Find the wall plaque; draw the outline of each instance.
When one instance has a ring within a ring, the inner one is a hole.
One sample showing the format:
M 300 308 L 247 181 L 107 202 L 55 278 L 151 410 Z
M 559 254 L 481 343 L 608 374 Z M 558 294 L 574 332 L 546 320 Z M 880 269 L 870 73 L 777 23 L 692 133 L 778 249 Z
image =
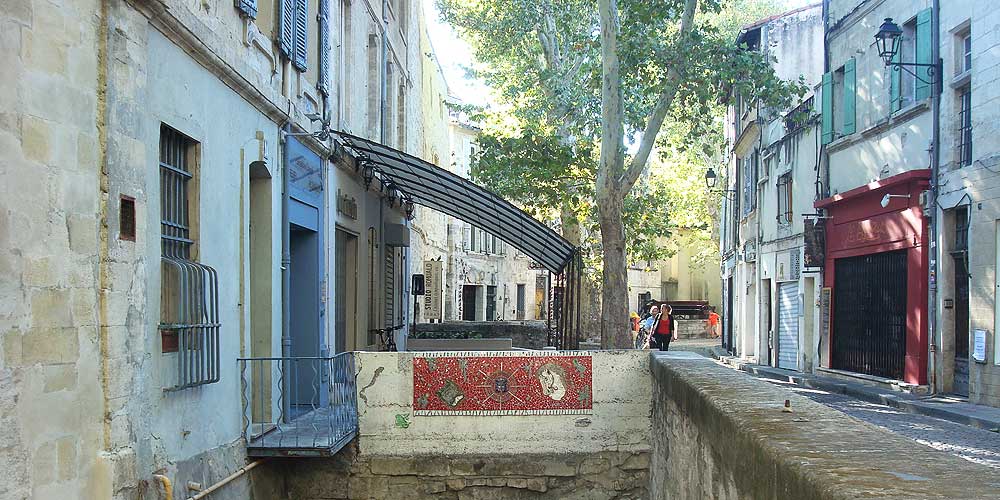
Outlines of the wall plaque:
M 340 213 L 353 220 L 357 220 L 358 216 L 358 206 L 355 198 L 339 190 L 338 189 L 337 202 L 337 211 Z
M 442 275 L 442 261 L 424 261 L 424 274 L 423 319 L 442 319 L 441 295 Z
M 425 353 L 413 358 L 413 411 L 417 416 L 458 415 L 485 416 L 492 415 L 545 415 L 590 414 L 593 408 L 592 360 L 590 355 L 557 355 L 546 352 L 521 352 L 499 353 Z
M 832 296 L 832 288 L 828 287 L 821 288 L 820 299 L 820 330 L 821 338 L 825 338 L 829 341 L 831 333 L 831 316 L 832 312 L 831 308 Z

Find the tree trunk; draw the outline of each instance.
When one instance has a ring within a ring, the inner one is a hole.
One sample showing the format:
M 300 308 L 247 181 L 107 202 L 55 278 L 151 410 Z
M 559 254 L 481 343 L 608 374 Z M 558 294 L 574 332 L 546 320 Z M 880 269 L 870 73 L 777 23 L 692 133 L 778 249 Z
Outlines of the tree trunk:
M 603 348 L 627 348 L 631 344 L 628 331 L 628 296 L 624 230 L 622 215 L 624 193 L 621 184 L 621 178 L 624 171 L 624 149 L 623 100 L 620 77 L 620 61 L 617 52 L 617 39 L 619 24 L 616 0 L 599 0 L 598 7 L 600 12 L 602 61 L 602 132 L 600 161 L 595 182 L 595 197 L 598 208 L 603 254 L 603 279 L 601 313 L 601 343 Z

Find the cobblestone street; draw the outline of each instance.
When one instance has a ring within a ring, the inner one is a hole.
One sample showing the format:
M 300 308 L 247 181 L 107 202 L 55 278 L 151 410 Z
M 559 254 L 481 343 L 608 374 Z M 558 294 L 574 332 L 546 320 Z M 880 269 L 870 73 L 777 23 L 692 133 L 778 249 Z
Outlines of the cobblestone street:
M 800 387 L 772 379 L 757 377 L 762 380 L 781 386 L 861 420 L 868 422 L 914 440 L 927 446 L 950 453 L 975 463 L 981 464 L 1000 470 L 1000 433 L 979 429 L 937 418 L 909 413 L 887 406 L 872 403 L 856 399 L 849 396 Z

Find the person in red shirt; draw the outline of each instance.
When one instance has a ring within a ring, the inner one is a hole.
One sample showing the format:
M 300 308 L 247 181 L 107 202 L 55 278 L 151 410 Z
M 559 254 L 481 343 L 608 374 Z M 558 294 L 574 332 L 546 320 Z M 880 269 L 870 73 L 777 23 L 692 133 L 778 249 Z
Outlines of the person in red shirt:
M 665 303 L 660 309 L 660 311 L 653 323 L 653 333 L 649 343 L 651 347 L 657 347 L 661 351 L 667 351 L 671 341 L 676 339 L 676 334 L 675 321 L 672 315 L 672 307 Z
M 706 320 L 706 333 L 709 338 L 719 338 L 720 334 L 719 332 L 720 316 L 716 313 L 714 305 L 713 307 L 709 307 L 709 312 L 708 317 Z

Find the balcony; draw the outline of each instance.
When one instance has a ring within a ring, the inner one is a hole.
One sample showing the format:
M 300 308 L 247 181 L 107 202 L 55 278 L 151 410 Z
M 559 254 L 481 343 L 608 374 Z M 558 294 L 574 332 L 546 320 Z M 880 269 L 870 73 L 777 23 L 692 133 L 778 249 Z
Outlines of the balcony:
M 283 456 L 312 457 L 331 456 L 341 449 L 357 435 L 358 426 L 354 358 L 351 353 L 343 353 L 330 357 L 239 358 L 243 411 L 243 436 L 246 441 L 248 457 Z

